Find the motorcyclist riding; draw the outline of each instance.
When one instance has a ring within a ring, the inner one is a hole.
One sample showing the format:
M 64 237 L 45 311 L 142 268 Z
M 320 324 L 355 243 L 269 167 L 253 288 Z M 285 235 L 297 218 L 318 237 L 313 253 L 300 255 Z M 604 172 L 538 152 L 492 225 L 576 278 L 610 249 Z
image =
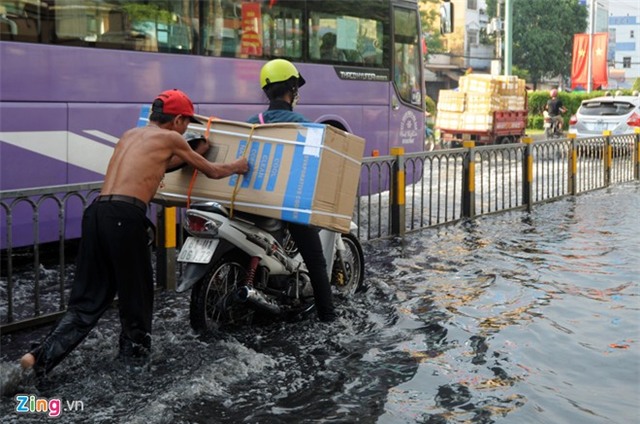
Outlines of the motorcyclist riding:
M 551 118 L 553 126 L 557 125 L 561 132 L 563 128 L 563 121 L 562 114 L 566 112 L 567 110 L 563 105 L 562 101 L 557 97 L 558 93 L 557 89 L 552 89 L 550 92 L 551 99 L 547 103 L 545 107 L 549 114 Z
M 292 111 L 299 98 L 298 89 L 306 82 L 293 64 L 283 59 L 275 59 L 265 63 L 260 72 L 260 84 L 269 101 L 269 107 L 265 112 L 254 115 L 246 121 L 250 123 L 297 122 L 312 122 L 300 114 Z M 336 317 L 329 278 L 327 274 L 327 266 L 317 228 L 300 224 L 288 223 L 289 231 L 295 242 L 308 268 L 318 315 L 321 321 L 328 322 L 333 321 Z

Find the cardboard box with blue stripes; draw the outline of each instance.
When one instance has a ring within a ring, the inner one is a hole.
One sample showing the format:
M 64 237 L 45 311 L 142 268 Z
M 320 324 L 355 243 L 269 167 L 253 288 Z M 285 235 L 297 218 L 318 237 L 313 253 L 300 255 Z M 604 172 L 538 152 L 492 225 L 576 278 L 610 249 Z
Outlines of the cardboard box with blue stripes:
M 200 173 L 194 173 L 194 169 L 188 166 L 166 175 L 153 201 L 169 205 L 184 206 L 188 203 L 213 200 L 236 210 L 329 229 L 340 232 L 348 232 L 356 199 L 364 149 L 364 139 L 328 125 L 313 123 L 286 123 L 253 125 L 241 122 L 221 120 L 214 120 L 210 122 L 208 139 L 212 147 L 207 154 L 207 159 L 216 162 L 231 162 L 244 155 L 249 161 L 251 171 L 241 176 L 236 175 L 219 180 L 210 179 Z M 194 126 L 189 129 L 206 134 L 206 126 Z

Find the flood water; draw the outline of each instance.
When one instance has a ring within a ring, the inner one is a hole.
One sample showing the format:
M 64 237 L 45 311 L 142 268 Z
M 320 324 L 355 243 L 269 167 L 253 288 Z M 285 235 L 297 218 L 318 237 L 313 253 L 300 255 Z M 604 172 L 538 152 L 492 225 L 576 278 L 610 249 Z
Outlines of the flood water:
M 114 362 L 119 326 L 116 311 L 109 311 L 85 341 L 39 386 L 22 386 L 21 393 L 47 399 L 60 399 L 63 410 L 57 422 L 90 423 L 432 423 L 640 423 L 640 257 L 639 238 L 640 184 L 633 183 L 535 207 L 531 215 L 521 211 L 480 217 L 473 221 L 413 233 L 400 240 L 369 241 L 365 245 L 367 291 L 353 299 L 337 299 L 340 315 L 337 324 L 325 325 L 314 319 L 294 324 L 275 323 L 238 332 L 198 337 L 190 331 L 188 321 L 188 294 L 160 293 L 156 300 L 151 373 L 129 375 Z M 3 373 L 46 329 L 2 336 Z M 51 421 L 45 413 L 18 414 L 14 397 L 0 399 L 2 423 Z

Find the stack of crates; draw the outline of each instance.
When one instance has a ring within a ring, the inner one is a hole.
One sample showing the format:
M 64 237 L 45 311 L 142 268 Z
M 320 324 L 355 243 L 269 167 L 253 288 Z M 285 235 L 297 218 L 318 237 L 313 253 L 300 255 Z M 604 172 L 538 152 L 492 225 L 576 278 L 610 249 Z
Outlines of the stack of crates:
M 466 96 L 463 92 L 452 90 L 440 90 L 438 103 L 437 106 L 437 113 L 436 126 L 442 128 L 457 130 L 461 128 L 462 122 L 462 115 L 465 110 Z
M 461 130 L 485 132 L 491 131 L 493 124 L 493 111 L 507 111 L 524 110 L 526 106 L 526 94 L 525 81 L 515 76 L 497 76 L 485 74 L 470 74 L 460 78 L 458 91 L 448 90 L 441 90 L 438 105 L 438 113 L 436 124 L 438 128 L 450 130 Z

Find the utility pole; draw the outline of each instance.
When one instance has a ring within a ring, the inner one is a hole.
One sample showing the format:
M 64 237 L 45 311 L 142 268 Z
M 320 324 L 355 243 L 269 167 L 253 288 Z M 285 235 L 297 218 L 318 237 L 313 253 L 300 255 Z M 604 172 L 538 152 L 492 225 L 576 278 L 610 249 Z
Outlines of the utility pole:
M 590 0 L 589 11 L 589 29 L 587 61 L 587 77 L 588 81 L 587 86 L 587 92 L 589 93 L 593 90 L 592 64 L 593 56 L 592 58 L 593 40 L 595 21 L 595 6 L 596 0 Z
M 513 0 L 505 0 L 505 43 L 504 66 L 504 75 L 512 75 L 512 60 L 513 26 Z
M 504 0 L 498 0 L 497 2 L 496 17 L 493 23 L 493 30 L 496 34 L 496 47 L 495 45 L 496 53 L 496 59 L 497 63 L 496 70 L 496 74 L 499 75 L 502 73 L 502 32 L 501 11 L 502 5 Z

